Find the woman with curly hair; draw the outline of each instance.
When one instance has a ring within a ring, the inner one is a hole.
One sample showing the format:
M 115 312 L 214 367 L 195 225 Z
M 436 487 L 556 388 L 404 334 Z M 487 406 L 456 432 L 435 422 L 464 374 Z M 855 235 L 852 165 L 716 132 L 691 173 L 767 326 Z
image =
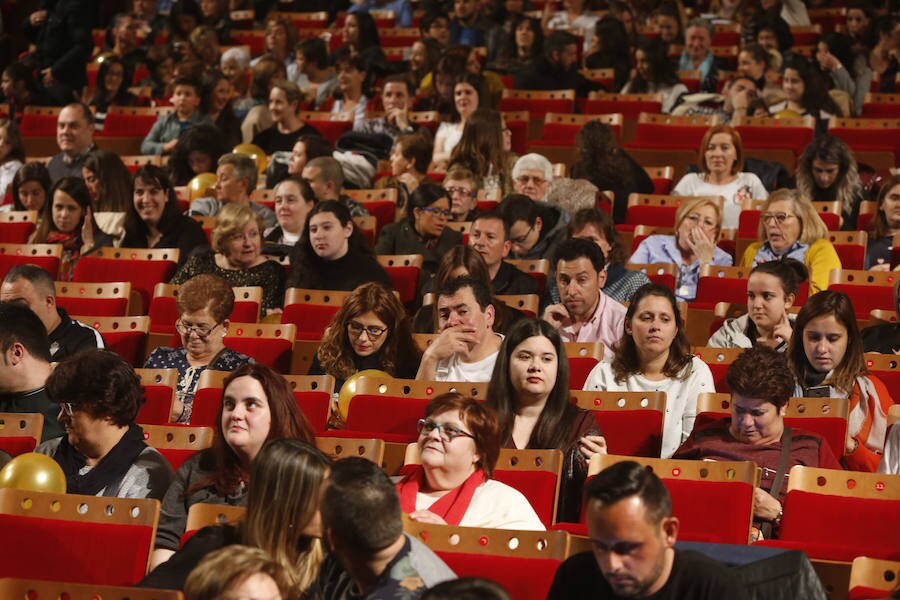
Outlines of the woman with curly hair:
M 853 152 L 842 139 L 831 135 L 822 135 L 811 142 L 803 151 L 796 168 L 796 176 L 797 190 L 814 201 L 839 201 L 842 219 L 841 230 L 855 230 L 861 202 L 867 199 L 858 171 L 857 163 Z
M 575 141 L 576 151 L 575 162 L 572 167 L 571 177 L 586 179 L 602 190 L 610 190 L 614 191 L 613 218 L 616 224 L 624 223 L 629 193 L 650 194 L 654 192 L 653 182 L 642 166 L 618 145 L 614 131 L 606 124 L 596 119 L 586 123 L 576 135 Z
M 384 371 L 397 378 L 414 378 L 419 366 L 421 353 L 412 338 L 404 306 L 389 288 L 379 283 L 372 282 L 361 285 L 354 290 L 335 315 L 323 338 L 309 371 L 310 375 L 328 374 L 336 378 L 336 389 L 341 387 L 346 379 L 358 371 L 373 369 Z
M 183 186 L 188 184 L 191 179 L 202 173 L 214 173 L 220 157 L 229 152 L 229 147 L 226 142 L 221 129 L 213 124 L 201 123 L 187 128 L 179 137 L 168 163 L 169 172 L 174 186 Z

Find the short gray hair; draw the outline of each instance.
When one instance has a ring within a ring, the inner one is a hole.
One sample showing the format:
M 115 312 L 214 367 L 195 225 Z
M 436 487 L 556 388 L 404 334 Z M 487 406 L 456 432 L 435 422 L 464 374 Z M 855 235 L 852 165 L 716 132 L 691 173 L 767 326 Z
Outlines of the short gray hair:
M 229 61 L 233 59 L 237 61 L 241 70 L 246 70 L 250 63 L 250 54 L 244 47 L 232 47 L 225 51 L 221 56 L 220 65 L 223 66 Z
M 517 179 L 523 170 L 539 170 L 543 171 L 545 180 L 549 181 L 553 181 L 553 170 L 552 165 L 548 159 L 542 155 L 535 153 L 529 153 L 519 158 L 514 165 L 512 172 L 512 178 Z
M 693 27 L 698 27 L 706 29 L 711 40 L 714 34 L 714 27 L 712 23 L 708 20 L 704 18 L 700 17 L 696 17 L 689 20 L 685 28 L 685 32 L 689 29 Z
M 227 165 L 232 165 L 235 170 L 235 174 L 238 179 L 244 179 L 248 181 L 247 190 L 248 194 L 252 193 L 256 188 L 258 180 L 257 164 L 253 158 L 244 154 L 231 153 L 221 155 L 218 161 L 218 166 Z

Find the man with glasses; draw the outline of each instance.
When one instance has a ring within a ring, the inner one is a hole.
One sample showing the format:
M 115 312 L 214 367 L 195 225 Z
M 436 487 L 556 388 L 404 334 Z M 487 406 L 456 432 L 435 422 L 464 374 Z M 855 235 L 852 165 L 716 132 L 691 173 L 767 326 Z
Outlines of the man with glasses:
M 55 283 L 52 276 L 45 270 L 35 265 L 14 265 L 7 273 L 0 288 L 0 301 L 16 303 L 26 306 L 34 312 L 43 323 L 49 336 L 51 357 L 53 361 L 60 361 L 80 351 L 87 349 L 105 348 L 105 343 L 101 334 L 91 326 L 71 318 L 65 310 L 57 305 Z
M 273 210 L 256 202 L 251 199 L 251 194 L 256 188 L 258 176 L 255 160 L 247 155 L 230 153 L 219 157 L 216 173 L 216 183 L 214 189 L 214 196 L 198 198 L 191 203 L 188 215 L 216 216 L 225 204 L 230 203 L 249 205 L 257 215 L 263 219 L 267 228 L 277 226 L 277 219 Z
M 679 519 L 673 516 L 669 493 L 657 475 L 643 465 L 633 461 L 623 461 L 606 468 L 587 483 L 585 515 L 592 551 L 576 554 L 559 566 L 547 600 L 611 599 L 624 598 L 694 599 L 698 600 L 727 598 L 737 600 L 746 598 L 740 574 L 732 572 L 724 565 L 698 552 L 675 549 L 679 528 Z
M 555 248 L 566 236 L 566 221 L 564 212 L 559 206 L 535 201 L 523 194 L 513 194 L 506 197 L 498 207 L 509 231 L 513 257 L 517 259 L 536 259 L 552 257 Z
M 495 313 L 490 292 L 485 284 L 473 278 L 463 277 L 449 280 L 441 289 L 436 302 L 440 335 L 429 345 L 423 355 L 416 378 L 420 380 L 481 382 L 490 380 L 503 337 L 492 330 Z
M 453 164 L 446 172 L 442 185 L 448 192 L 451 202 L 451 220 L 457 222 L 472 222 L 477 215 L 478 193 L 481 188 L 479 180 L 469 168 L 461 164 Z
M 66 432 L 57 419 L 59 407 L 51 402 L 46 393 L 45 384 L 52 371 L 49 339 L 44 325 L 35 313 L 25 306 L 9 302 L 0 302 L 0 349 L 3 353 L 3 358 L 0 362 L 0 412 L 21 413 L 39 413 L 43 415 L 42 441 L 61 436 Z
M 536 153 L 529 153 L 519 158 L 514 165 L 512 172 L 513 187 L 516 193 L 525 195 L 536 201 L 545 201 L 553 179 L 552 163 L 545 157 Z
M 479 253 L 485 261 L 490 275 L 493 289 L 495 294 L 504 295 L 537 294 L 538 288 L 536 280 L 504 260 L 509 254 L 511 247 L 508 229 L 499 212 L 495 211 L 489 211 L 478 215 L 472 223 L 468 239 L 469 245 Z

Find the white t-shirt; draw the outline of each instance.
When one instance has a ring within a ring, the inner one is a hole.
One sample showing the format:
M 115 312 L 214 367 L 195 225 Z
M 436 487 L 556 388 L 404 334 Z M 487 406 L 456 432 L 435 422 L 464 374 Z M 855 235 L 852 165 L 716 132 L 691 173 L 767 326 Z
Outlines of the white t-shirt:
M 495 480 L 488 480 L 476 489 L 469 507 L 459 525 L 469 527 L 496 528 L 535 531 L 545 531 L 545 527 L 525 496 L 516 489 Z M 416 510 L 427 510 L 436 500 L 432 496 L 419 492 L 416 501 Z
M 594 391 L 630 391 L 641 392 L 662 391 L 666 392 L 666 411 L 664 420 L 661 458 L 670 458 L 692 431 L 696 416 L 697 398 L 699 393 L 716 391 L 710 368 L 699 358 L 695 356 L 687 368 L 691 372 L 685 379 L 669 378 L 657 381 L 652 381 L 638 374 L 629 375 L 624 381 L 616 381 L 611 365 L 612 357 L 608 355 L 596 365 L 588 376 L 583 389 Z
M 435 381 L 464 382 L 489 382 L 499 353 L 499 350 L 476 362 L 470 363 L 463 362 L 457 354 L 438 362 L 435 373 Z
M 742 202 L 744 198 L 763 199 L 768 198 L 768 192 L 755 174 L 747 172 L 740 172 L 735 180 L 725 185 L 719 185 L 706 182 L 702 173 L 688 173 L 680 180 L 672 191 L 672 195 L 683 196 L 704 196 L 719 195 L 725 198 L 722 229 L 737 229 Z

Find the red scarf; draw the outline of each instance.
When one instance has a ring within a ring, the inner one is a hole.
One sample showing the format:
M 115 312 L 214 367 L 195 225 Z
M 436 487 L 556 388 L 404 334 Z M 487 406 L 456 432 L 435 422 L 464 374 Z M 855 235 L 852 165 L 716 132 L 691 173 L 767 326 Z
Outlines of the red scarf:
M 434 502 L 427 510 L 441 517 L 450 525 L 459 525 L 469 507 L 476 489 L 487 480 L 482 469 L 476 469 L 461 485 L 447 493 Z M 425 484 L 425 475 L 424 468 L 420 465 L 416 465 L 397 485 L 402 510 L 406 515 L 416 511 L 417 494 Z

